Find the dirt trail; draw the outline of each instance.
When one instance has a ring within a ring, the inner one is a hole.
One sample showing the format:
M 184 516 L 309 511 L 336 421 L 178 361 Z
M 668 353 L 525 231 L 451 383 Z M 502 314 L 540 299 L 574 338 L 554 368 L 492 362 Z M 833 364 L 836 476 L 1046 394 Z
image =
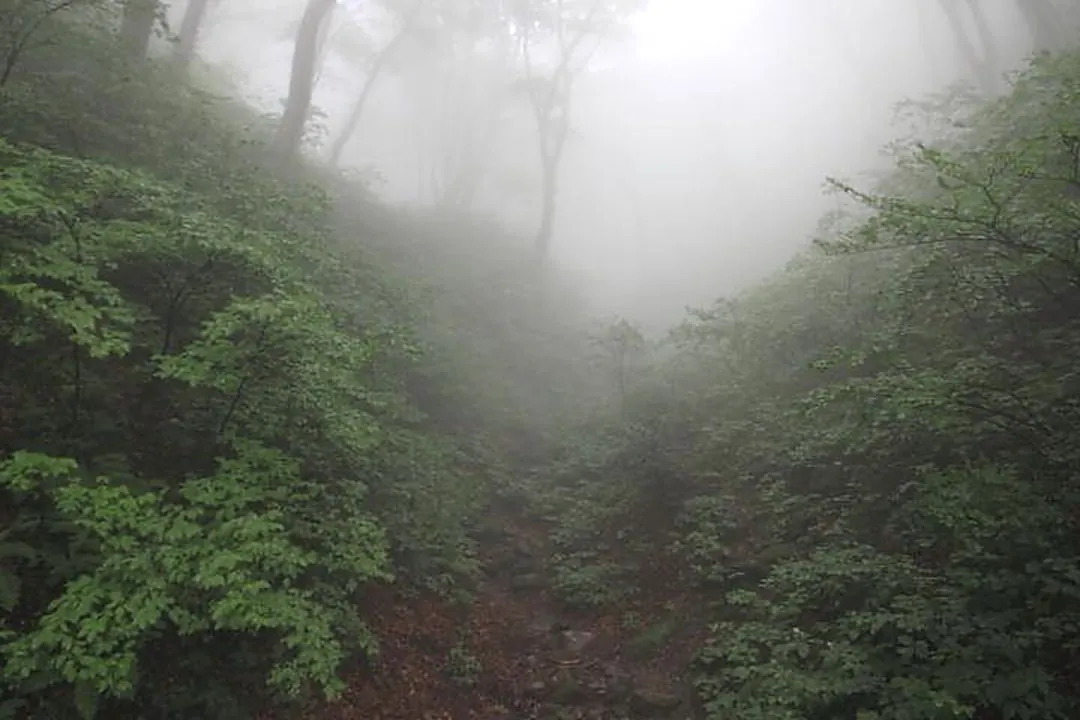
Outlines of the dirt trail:
M 691 598 L 638 597 L 616 608 L 589 612 L 568 610 L 552 592 L 548 564 L 551 555 L 547 526 L 510 512 L 491 516 L 479 540 L 482 574 L 469 605 L 429 596 L 407 597 L 384 588 L 370 598 L 372 625 L 382 645 L 377 667 L 359 669 L 349 677 L 349 689 L 339 702 L 313 709 L 304 717 L 325 720 L 596 720 L 623 718 L 686 720 L 694 716 L 683 675 L 701 629 L 700 610 Z M 671 583 L 659 583 L 670 594 Z

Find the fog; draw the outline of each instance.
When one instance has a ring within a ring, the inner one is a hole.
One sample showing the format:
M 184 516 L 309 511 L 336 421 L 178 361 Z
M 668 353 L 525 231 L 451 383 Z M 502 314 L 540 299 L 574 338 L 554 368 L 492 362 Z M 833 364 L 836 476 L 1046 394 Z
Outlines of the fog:
M 968 80 L 969 73 L 936 0 L 656 0 L 630 20 L 626 32 L 607 38 L 574 86 L 571 129 L 562 166 L 550 260 L 563 272 L 579 277 L 598 313 L 617 313 L 654 326 L 677 320 L 686 305 L 700 305 L 754 282 L 804 245 L 831 201 L 821 193 L 825 176 L 855 177 L 888 161 L 879 150 L 897 131 L 891 122 L 895 103 Z M 377 80 L 359 127 L 341 159 L 344 166 L 373 173 L 373 190 L 389 204 L 427 207 L 435 202 L 454 151 L 484 155 L 483 178 L 470 211 L 499 220 L 523 243 L 530 243 L 540 215 L 540 175 L 535 124 L 525 98 L 514 95 L 515 69 L 458 55 L 435 36 L 423 36 Z M 231 0 L 214 5 L 198 51 L 207 62 L 225 69 L 252 103 L 278 113 L 287 88 L 294 33 L 304 8 L 304 0 Z M 337 13 L 328 35 L 314 101 L 320 113 L 316 129 L 335 137 L 361 89 L 373 49 L 387 44 L 394 20 L 371 3 L 353 2 Z M 1028 33 L 1011 0 L 979 0 L 1002 48 L 1001 67 L 1017 67 L 1027 52 Z

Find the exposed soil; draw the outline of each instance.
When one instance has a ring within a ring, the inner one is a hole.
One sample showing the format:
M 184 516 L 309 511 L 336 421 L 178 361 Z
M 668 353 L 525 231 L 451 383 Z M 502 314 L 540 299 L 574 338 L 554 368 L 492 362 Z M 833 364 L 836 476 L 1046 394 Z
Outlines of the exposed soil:
M 339 701 L 308 710 L 303 717 L 315 720 L 599 720 L 627 718 L 686 720 L 696 715 L 685 672 L 704 631 L 702 600 L 678 591 L 687 585 L 674 581 L 672 559 L 659 554 L 644 565 L 636 584 L 644 590 L 614 607 L 590 611 L 568 609 L 552 591 L 548 569 L 548 528 L 542 523 L 506 511 L 490 519 L 480 541 L 481 577 L 468 605 L 432 596 L 407 597 L 386 588 L 372 594 L 367 614 L 382 645 L 376 667 L 357 669 L 349 678 L 349 689 Z

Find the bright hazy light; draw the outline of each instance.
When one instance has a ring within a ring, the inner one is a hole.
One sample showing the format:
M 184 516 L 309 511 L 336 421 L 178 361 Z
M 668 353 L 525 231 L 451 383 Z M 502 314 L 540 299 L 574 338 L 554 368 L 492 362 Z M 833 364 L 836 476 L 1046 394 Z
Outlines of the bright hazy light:
M 631 21 L 637 49 L 646 59 L 670 61 L 711 54 L 737 36 L 744 26 L 753 3 L 746 0 L 652 0 L 647 9 L 637 14 Z
M 784 262 L 805 245 L 823 212 L 836 206 L 820 192 L 824 178 L 832 175 L 856 181 L 862 171 L 882 169 L 888 162 L 877 150 L 895 136 L 893 104 L 905 98 L 923 98 L 973 74 L 938 0 L 649 0 L 649 6 L 632 19 L 630 38 L 603 44 L 599 61 L 575 83 L 571 129 L 560 174 L 552 253 L 559 267 L 578 276 L 598 308 L 659 324 L 677 322 L 686 305 L 703 305 L 743 287 Z M 430 207 L 462 158 L 472 158 L 482 178 L 471 209 L 507 228 L 508 242 L 528 243 L 539 222 L 541 185 L 535 121 L 522 93 L 504 94 L 502 84 L 522 70 L 514 65 L 486 67 L 480 56 L 458 55 L 454 41 L 391 63 L 375 85 L 360 128 L 343 157 L 344 166 L 379 171 L 371 190 L 390 205 Z M 293 37 L 307 0 L 228 0 L 233 17 L 221 12 L 203 35 L 200 52 L 207 60 L 238 69 L 246 93 L 268 113 L 279 112 L 288 87 Z M 372 0 L 338 0 L 361 32 L 352 35 L 359 52 L 338 52 L 331 44 L 313 102 L 326 115 L 326 135 L 339 134 L 368 74 L 363 33 L 369 32 L 371 51 L 387 42 L 394 25 Z M 1028 37 L 1013 0 L 977 0 L 999 41 L 1001 69 L 1018 66 Z

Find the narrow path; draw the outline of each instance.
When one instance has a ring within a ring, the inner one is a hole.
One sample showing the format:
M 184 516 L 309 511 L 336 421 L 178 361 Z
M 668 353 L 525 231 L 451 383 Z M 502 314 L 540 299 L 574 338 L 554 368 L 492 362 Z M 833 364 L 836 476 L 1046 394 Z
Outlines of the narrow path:
M 586 612 L 566 609 L 552 591 L 548 563 L 551 556 L 546 525 L 513 513 L 502 512 L 489 517 L 479 542 L 482 573 L 469 604 L 429 596 L 409 597 L 385 588 L 370 597 L 372 623 L 383 647 L 376 667 L 358 669 L 349 677 L 349 689 L 339 702 L 311 709 L 304 717 L 321 720 L 602 720 L 628 718 L 685 720 L 694 716 L 683 675 L 701 629 L 700 608 L 679 600 L 639 597 L 618 607 Z

